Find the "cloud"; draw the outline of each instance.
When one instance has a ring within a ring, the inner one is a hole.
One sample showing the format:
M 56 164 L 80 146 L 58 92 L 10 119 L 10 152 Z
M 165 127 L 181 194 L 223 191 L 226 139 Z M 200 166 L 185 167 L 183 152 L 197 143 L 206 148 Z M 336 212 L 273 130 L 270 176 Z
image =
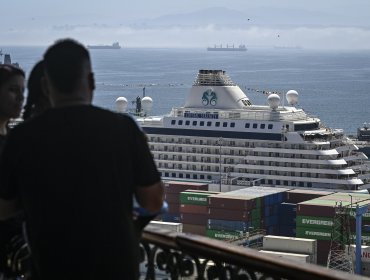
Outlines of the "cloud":
M 125 47 L 196 47 L 203 48 L 215 44 L 245 44 L 250 47 L 257 46 L 299 46 L 312 49 L 370 49 L 370 28 L 352 27 L 313 27 L 309 26 L 293 27 L 253 26 L 248 27 L 231 25 L 227 26 L 212 24 L 188 26 L 175 25 L 171 26 L 125 25 L 105 25 L 93 24 L 89 25 L 64 25 L 47 27 L 11 29 L 0 34 L 0 41 L 5 42 L 9 45 L 48 45 L 59 38 L 70 37 L 75 38 L 85 44 L 106 44 L 118 41 Z

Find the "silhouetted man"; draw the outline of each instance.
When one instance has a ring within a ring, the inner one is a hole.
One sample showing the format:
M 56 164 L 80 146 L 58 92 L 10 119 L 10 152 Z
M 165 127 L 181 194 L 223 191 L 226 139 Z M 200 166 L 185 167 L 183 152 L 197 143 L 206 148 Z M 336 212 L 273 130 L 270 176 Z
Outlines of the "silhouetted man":
M 163 202 L 163 186 L 143 134 L 130 117 L 114 113 L 91 105 L 95 85 L 88 51 L 81 44 L 69 39 L 56 42 L 44 55 L 45 71 L 44 89 L 49 95 L 53 108 L 18 126 L 10 133 L 8 141 L 5 146 L 0 168 L 0 207 L 2 218 L 6 218 L 18 209 L 23 209 L 26 219 L 27 233 L 35 266 L 37 279 L 76 279 L 83 280 L 100 279 L 138 279 L 138 241 L 134 231 L 132 217 L 132 198 L 134 194 L 141 206 L 151 212 L 159 211 Z

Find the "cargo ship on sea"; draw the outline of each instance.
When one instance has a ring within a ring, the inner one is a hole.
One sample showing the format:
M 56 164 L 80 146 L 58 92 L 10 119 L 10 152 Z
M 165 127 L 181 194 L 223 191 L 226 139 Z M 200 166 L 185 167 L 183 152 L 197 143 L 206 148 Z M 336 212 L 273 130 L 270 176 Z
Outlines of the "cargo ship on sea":
M 166 180 L 186 180 L 203 181 L 209 183 L 210 190 L 225 191 L 256 185 L 353 190 L 370 188 L 370 166 L 367 156 L 358 151 L 358 147 L 350 141 L 342 129 L 333 129 L 325 126 L 319 118 L 308 115 L 304 110 L 295 106 L 298 102 L 298 93 L 293 90 L 286 92 L 287 105 L 282 107 L 279 94 L 270 94 L 267 99 L 268 105 L 254 105 L 244 92 L 230 78 L 223 70 L 200 70 L 183 107 L 173 108 L 169 114 L 164 116 L 149 116 L 153 100 L 147 96 L 141 100 L 142 113 L 137 122 L 147 134 L 150 148 L 162 177 Z
M 120 42 L 116 42 L 112 43 L 112 45 L 87 45 L 87 48 L 90 49 L 121 49 L 121 47 L 119 43 Z
M 233 43 L 233 45 L 226 45 L 226 47 L 223 47 L 222 44 L 218 46 L 216 45 L 213 46 L 215 47 L 209 47 L 208 46 L 207 51 L 247 51 L 247 50 L 246 46 L 242 44 L 237 47 L 235 47 Z

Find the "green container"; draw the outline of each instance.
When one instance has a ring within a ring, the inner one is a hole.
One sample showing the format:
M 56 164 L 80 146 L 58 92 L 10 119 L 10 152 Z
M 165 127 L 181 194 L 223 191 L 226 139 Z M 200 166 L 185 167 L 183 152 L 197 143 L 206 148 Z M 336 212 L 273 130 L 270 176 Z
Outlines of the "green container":
M 251 227 L 253 227 L 253 229 L 257 229 L 261 228 L 261 220 L 259 219 L 252 219 L 251 223 Z
M 313 239 L 322 240 L 331 240 L 331 229 L 321 229 L 306 227 L 298 227 L 297 225 L 296 236 L 296 237 L 301 238 Z
M 257 209 L 261 209 L 262 205 L 262 201 L 261 197 L 258 197 L 254 200 L 256 200 L 256 207 Z
M 253 209 L 252 212 L 252 220 L 260 220 L 261 218 L 261 210 L 259 209 Z
M 331 229 L 333 225 L 333 220 L 332 218 L 324 217 L 303 216 L 297 216 L 296 219 L 296 223 L 297 227 L 313 228 L 326 229 Z
M 212 239 L 227 240 L 231 240 L 239 238 L 243 235 L 243 233 L 238 231 L 225 231 L 213 230 L 207 229 L 206 233 L 207 237 L 214 238 Z
M 208 202 L 207 197 L 211 195 L 211 194 L 206 193 L 190 192 L 181 192 L 180 195 L 180 203 L 183 204 L 201 205 L 206 206 L 208 205 Z

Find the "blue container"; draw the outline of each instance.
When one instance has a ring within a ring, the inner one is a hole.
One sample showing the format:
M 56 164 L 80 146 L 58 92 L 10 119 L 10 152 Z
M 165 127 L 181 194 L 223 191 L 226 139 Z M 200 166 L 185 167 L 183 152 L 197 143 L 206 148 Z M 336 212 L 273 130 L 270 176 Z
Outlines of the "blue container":
M 167 222 L 173 222 L 175 223 L 180 222 L 180 215 L 178 214 L 171 214 L 165 213 L 167 214 L 162 214 L 162 221 Z
M 296 204 L 290 203 L 281 203 L 279 207 L 279 224 L 282 225 L 292 226 L 296 224 L 296 211 L 297 207 Z
M 218 219 L 208 219 L 208 224 L 207 228 L 212 230 L 216 230 L 235 231 L 240 231 L 247 232 L 249 228 L 250 224 L 249 222 L 241 221 L 220 220 Z
M 279 229 L 279 235 L 283 236 L 292 237 L 296 237 L 296 229 L 294 225 L 294 227 L 292 226 L 280 226 Z
M 270 216 L 270 206 L 265 206 L 264 209 L 264 216 L 266 217 Z
M 267 234 L 272 235 L 278 235 L 279 233 L 279 227 L 277 226 L 270 226 L 266 228 L 266 230 Z
M 265 227 L 277 226 L 279 223 L 279 217 L 276 215 L 272 216 L 265 217 Z

